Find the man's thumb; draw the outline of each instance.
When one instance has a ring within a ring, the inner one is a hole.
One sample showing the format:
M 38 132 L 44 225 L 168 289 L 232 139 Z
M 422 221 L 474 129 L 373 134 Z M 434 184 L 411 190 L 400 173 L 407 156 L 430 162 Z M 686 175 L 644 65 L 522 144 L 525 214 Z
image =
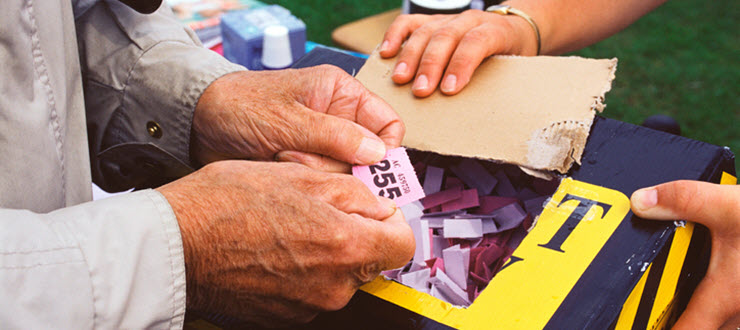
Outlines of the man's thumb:
M 340 161 L 358 165 L 367 165 L 377 163 L 385 157 L 386 147 L 383 141 L 369 130 L 349 120 L 338 117 L 312 111 L 308 111 L 307 127 L 297 128 L 303 131 L 298 140 L 294 141 L 296 150 L 324 155 Z

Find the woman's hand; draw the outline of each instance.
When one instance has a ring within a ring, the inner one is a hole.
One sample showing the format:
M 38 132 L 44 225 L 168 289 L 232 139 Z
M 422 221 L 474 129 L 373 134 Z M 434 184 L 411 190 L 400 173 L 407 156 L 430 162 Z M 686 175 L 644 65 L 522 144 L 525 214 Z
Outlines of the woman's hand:
M 532 28 L 523 18 L 510 15 L 506 16 L 478 10 L 469 10 L 460 14 L 450 15 L 401 15 L 391 24 L 386 33 L 380 51 L 382 57 L 389 58 L 399 54 L 392 78 L 395 83 L 404 84 L 414 80 L 412 91 L 416 97 L 425 97 L 433 93 L 438 85 L 443 93 L 449 95 L 455 95 L 468 84 L 475 70 L 486 57 L 496 54 L 529 55 L 536 55 L 537 49 L 536 37 Z

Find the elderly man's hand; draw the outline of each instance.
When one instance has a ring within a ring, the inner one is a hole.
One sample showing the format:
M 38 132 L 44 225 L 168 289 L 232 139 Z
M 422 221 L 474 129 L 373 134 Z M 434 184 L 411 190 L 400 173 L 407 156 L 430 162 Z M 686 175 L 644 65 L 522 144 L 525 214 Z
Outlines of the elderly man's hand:
M 311 167 L 339 171 L 348 169 L 348 164 L 371 164 L 379 161 L 384 157 L 386 148 L 398 147 L 405 131 L 402 121 L 388 104 L 365 88 L 356 80 L 337 67 L 325 65 L 317 67 L 295 70 L 239 72 L 227 75 L 216 80 L 207 88 L 199 100 L 193 119 L 191 147 L 191 157 L 202 164 L 224 159 L 283 160 L 300 162 Z
M 639 216 L 647 219 L 670 220 L 684 219 L 700 223 L 708 227 L 711 234 L 712 244 L 710 264 L 705 277 L 696 290 L 687 308 L 673 329 L 715 329 L 722 328 L 735 329 L 740 327 L 740 186 L 719 185 L 693 181 L 675 181 L 636 191 L 631 198 L 633 212 Z
M 381 270 L 401 267 L 411 259 L 415 248 L 413 235 L 402 214 L 391 200 L 375 196 L 357 179 L 349 175 L 320 172 L 298 164 L 232 160 L 215 162 L 179 180 L 158 188 L 171 204 L 180 225 L 184 247 L 187 283 L 187 307 L 204 312 L 216 312 L 263 325 L 274 326 L 308 321 L 321 311 L 337 310 L 345 305 L 360 286 L 376 277 Z

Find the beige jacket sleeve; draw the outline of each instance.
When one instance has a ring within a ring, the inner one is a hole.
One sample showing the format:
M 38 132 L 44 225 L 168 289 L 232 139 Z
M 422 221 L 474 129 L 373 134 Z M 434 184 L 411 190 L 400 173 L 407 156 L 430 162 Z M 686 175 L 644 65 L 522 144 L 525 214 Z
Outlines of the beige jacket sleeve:
M 183 252 L 178 226 L 170 207 L 162 195 L 151 189 L 66 208 L 46 214 L 35 213 L 25 210 L 0 209 L 0 320 L 3 329 L 142 329 L 147 328 L 182 329 L 185 309 L 185 281 Z
M 189 122 L 197 98 L 210 82 L 221 74 L 240 69 L 207 50 L 198 47 L 190 34 L 164 12 L 149 16 L 138 14 L 115 2 L 103 3 L 94 0 L 60 1 L 4 0 L 0 3 L 0 85 L 0 191 L 0 329 L 107 329 L 182 328 L 185 309 L 185 268 L 179 228 L 176 218 L 164 197 L 154 190 L 144 190 L 90 203 L 91 188 L 86 125 L 89 129 L 96 178 L 100 179 L 102 163 L 115 169 L 145 156 L 157 160 L 163 154 L 187 165 Z M 106 150 L 128 145 L 141 146 L 120 159 L 100 160 Z M 148 135 L 145 129 L 147 121 L 157 121 L 164 131 L 159 139 Z M 123 173 L 111 170 L 114 184 L 125 181 Z M 85 95 L 90 104 L 84 105 L 80 62 L 84 72 Z M 163 173 L 174 167 L 161 164 Z M 86 10 L 75 11 L 83 3 Z
M 110 191 L 118 191 L 134 187 L 152 187 L 188 173 L 192 170 L 189 155 L 190 132 L 193 112 L 199 97 L 212 81 L 225 74 L 246 69 L 228 61 L 213 51 L 203 48 L 193 32 L 178 22 L 165 4 L 153 14 L 141 14 L 117 1 L 99 1 L 76 17 L 76 24 L 84 86 L 93 179 L 101 187 Z

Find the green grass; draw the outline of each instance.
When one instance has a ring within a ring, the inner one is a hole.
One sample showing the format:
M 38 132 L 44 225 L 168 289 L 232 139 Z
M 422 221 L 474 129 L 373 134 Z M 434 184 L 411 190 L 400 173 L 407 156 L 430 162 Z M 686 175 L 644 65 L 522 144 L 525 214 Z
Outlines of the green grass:
M 604 116 L 636 124 L 653 114 L 666 114 L 676 118 L 681 125 L 684 136 L 718 145 L 729 146 L 735 154 L 740 153 L 740 30 L 737 25 L 740 21 L 740 1 L 727 1 L 673 0 L 660 7 L 617 35 L 573 54 L 586 57 L 605 58 L 617 57 L 619 61 L 617 76 L 612 91 L 607 95 Z M 266 1 L 279 4 L 289 9 L 307 23 L 308 40 L 332 46 L 331 31 L 340 25 L 374 14 L 400 7 L 401 0 L 351 1 L 328 0 L 288 1 Z

